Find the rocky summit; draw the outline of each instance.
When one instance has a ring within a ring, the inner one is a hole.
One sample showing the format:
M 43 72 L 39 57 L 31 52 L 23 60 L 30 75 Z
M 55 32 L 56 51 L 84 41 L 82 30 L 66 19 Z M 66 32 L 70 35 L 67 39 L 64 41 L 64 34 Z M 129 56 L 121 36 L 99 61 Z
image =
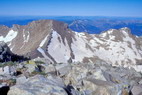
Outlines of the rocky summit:
M 16 63 L 12 64 L 13 63 L 6 64 L 0 67 L 0 94 L 3 95 L 141 95 L 142 93 L 142 74 L 138 72 L 131 68 L 131 69 L 126 68 L 122 67 L 115 67 L 104 62 L 105 61 L 97 60 L 94 64 L 90 63 L 71 63 L 73 64 L 68 63 L 52 64 L 51 63 L 40 58 L 37 59 L 31 60 L 26 62 Z
M 0 64 L 0 95 L 142 95 L 142 45 L 142 38 L 131 34 L 131 30 L 129 28 L 125 27 L 118 30 L 112 29 L 103 32 L 99 34 L 90 34 L 83 32 L 79 33 L 71 30 L 66 23 L 61 22 L 53 20 L 40 20 L 38 21 L 34 21 L 26 25 L 14 25 L 10 28 L 5 26 L 0 26 Z

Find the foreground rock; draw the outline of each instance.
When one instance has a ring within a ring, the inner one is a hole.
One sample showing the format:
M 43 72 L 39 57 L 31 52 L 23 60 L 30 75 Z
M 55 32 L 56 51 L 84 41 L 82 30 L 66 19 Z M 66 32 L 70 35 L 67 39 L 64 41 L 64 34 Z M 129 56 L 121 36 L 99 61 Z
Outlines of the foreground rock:
M 63 88 L 58 85 L 53 81 L 42 76 L 38 75 L 33 77 L 32 77 L 28 79 L 28 81 L 23 84 L 16 85 L 10 88 L 10 92 L 9 90 L 8 95 L 68 95 L 64 89 L 65 88 Z
M 9 66 L 9 68 L 15 68 L 15 70 L 11 71 L 8 73 L 4 75 L 0 75 L 0 86 L 3 87 L 7 86 L 11 90 L 7 91 L 8 95 L 141 95 L 141 88 L 142 88 L 141 84 L 142 74 L 138 72 L 137 73 L 134 69 L 130 69 L 122 67 L 116 67 L 109 65 L 102 61 L 95 61 L 97 62 L 93 64 L 91 63 L 71 63 L 73 64 L 68 63 L 52 64 L 49 62 L 43 63 L 42 60 L 38 61 L 37 60 L 35 61 L 31 60 L 31 61 L 19 63 L 12 66 Z M 7 66 L 2 67 L 7 69 Z
M 132 90 L 132 94 L 135 95 L 142 95 L 142 85 L 136 85 L 138 86 L 133 86 Z

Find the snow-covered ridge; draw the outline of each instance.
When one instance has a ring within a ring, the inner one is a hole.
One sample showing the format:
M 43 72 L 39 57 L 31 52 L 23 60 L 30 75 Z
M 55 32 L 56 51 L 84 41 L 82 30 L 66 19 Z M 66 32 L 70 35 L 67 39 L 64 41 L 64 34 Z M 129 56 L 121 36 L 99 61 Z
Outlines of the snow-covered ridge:
M 131 34 L 130 29 L 126 28 L 122 28 L 118 30 L 114 29 L 111 29 L 107 31 L 100 34 L 89 34 L 81 32 L 81 33 L 76 32 L 71 30 L 65 25 L 64 24 L 57 21 L 50 21 L 46 20 L 44 21 L 35 21 L 28 25 L 23 27 L 18 26 L 18 28 L 14 29 L 18 31 L 13 31 L 12 29 L 8 32 L 6 36 L 1 35 L 0 37 L 0 41 L 5 41 L 9 45 L 11 49 L 14 53 L 18 54 L 22 53 L 27 54 L 27 53 L 34 58 L 41 56 L 50 60 L 57 63 L 78 62 L 88 62 L 95 63 L 96 59 L 100 59 L 106 62 L 115 66 L 136 67 L 134 68 L 139 70 L 140 71 L 141 66 L 137 66 L 137 64 L 141 65 L 142 63 L 142 39 Z
M 70 56 L 70 52 L 71 52 L 68 44 L 66 38 L 65 39 L 65 43 L 64 45 L 62 38 L 61 39 L 61 35 L 58 34 L 56 30 L 55 32 L 53 29 L 52 36 L 51 34 L 52 38 L 51 41 L 48 47 L 48 51 L 50 55 L 54 58 L 57 63 L 61 63 L 61 62 L 65 63 L 69 60 L 71 55 Z
M 42 48 L 45 44 L 47 40 L 48 36 L 48 34 L 41 42 L 38 48 L 37 49 L 42 55 L 43 57 L 47 59 L 51 62 L 53 61 L 46 55 L 46 54 L 44 49 Z

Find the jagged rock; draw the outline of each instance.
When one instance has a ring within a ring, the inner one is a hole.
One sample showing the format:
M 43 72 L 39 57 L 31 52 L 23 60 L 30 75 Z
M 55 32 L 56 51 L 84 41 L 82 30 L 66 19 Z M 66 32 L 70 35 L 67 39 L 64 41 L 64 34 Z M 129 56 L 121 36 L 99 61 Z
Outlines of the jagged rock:
M 25 85 L 18 85 L 11 87 L 9 93 L 8 91 L 8 95 L 67 95 L 66 91 L 61 87 L 56 84 L 57 83 L 52 82 L 52 80 L 49 80 L 42 76 L 36 75 L 38 76 L 36 76 L 29 78 L 27 82 L 25 83 L 23 84 Z
M 80 82 L 81 82 L 81 80 L 87 77 L 87 74 L 89 70 L 85 67 L 83 66 L 80 65 L 82 64 L 76 64 L 78 65 L 74 65 L 70 68 L 72 68 L 70 72 L 66 75 L 65 79 L 65 83 L 66 85 L 72 83 L 74 85 Z
M 97 71 L 93 73 L 93 75 L 95 78 L 96 79 L 106 81 L 106 79 L 103 74 L 103 71 L 99 69 L 100 70 L 95 70 Z
M 83 83 L 84 84 L 81 89 L 85 91 L 85 90 L 89 91 L 90 94 L 87 95 L 117 95 L 118 91 L 117 93 L 117 90 L 113 90 L 114 88 L 114 86 L 109 84 L 109 83 L 106 82 L 106 83 L 100 80 L 94 80 L 90 81 L 92 80 L 87 81 L 89 80 L 84 80 Z M 98 82 L 100 83 L 97 83 Z
M 60 76 L 63 76 L 69 73 L 71 69 L 71 68 L 70 64 L 60 64 L 56 66 L 56 70 L 59 72 Z
M 127 95 L 131 93 L 138 95 L 137 94 L 137 92 L 141 93 L 141 90 L 137 91 L 137 84 L 139 88 L 142 87 L 138 85 L 138 81 L 139 83 L 141 79 L 141 73 L 137 72 L 133 69 L 127 69 L 123 67 L 114 67 L 108 64 L 104 64 L 106 65 L 95 63 L 97 64 L 87 63 L 77 63 L 69 64 L 71 63 L 53 64 L 38 64 L 35 62 L 32 61 L 28 62 L 24 62 L 14 66 L 11 66 L 16 68 L 16 70 L 21 70 L 21 74 L 17 76 L 14 76 L 11 74 L 0 76 L 1 82 L 2 83 L 6 83 L 6 85 L 10 86 L 10 90 L 7 95 L 19 95 L 19 93 L 23 92 L 23 95 L 50 95 L 51 93 L 57 95 L 108 95 Z M 40 70 L 39 69 L 38 65 L 42 65 L 44 69 Z M 30 70 L 32 74 L 26 75 L 25 73 L 29 72 Z M 33 74 L 32 71 L 33 73 L 36 69 L 38 73 Z M 45 73 L 46 74 L 40 73 L 40 72 L 40 71 Z M 34 68 L 31 67 L 33 66 Z M 65 72 L 63 71 L 66 70 Z
M 27 68 L 27 72 L 31 73 L 35 71 L 36 71 L 37 67 L 37 65 L 35 64 L 26 64 L 25 67 Z
M 45 68 L 44 72 L 50 74 L 56 74 L 56 70 L 54 65 L 50 64 L 49 65 L 45 64 L 43 64 L 41 65 Z
M 47 79 L 51 81 L 52 83 L 53 84 L 58 85 L 60 87 L 65 88 L 64 80 L 58 76 L 54 76 L 50 75 L 52 76 L 47 76 Z
M 132 91 L 131 89 L 132 95 L 142 95 L 142 86 L 138 85 L 140 86 L 133 86 Z

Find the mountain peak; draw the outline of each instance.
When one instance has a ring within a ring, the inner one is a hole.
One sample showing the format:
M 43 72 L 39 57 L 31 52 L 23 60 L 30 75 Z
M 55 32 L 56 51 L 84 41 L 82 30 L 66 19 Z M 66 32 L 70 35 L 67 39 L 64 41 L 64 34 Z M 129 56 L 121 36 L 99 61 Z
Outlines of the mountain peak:
M 123 41 L 123 38 L 131 37 L 134 35 L 131 34 L 131 30 L 129 28 L 125 27 L 124 28 L 116 29 L 111 29 L 107 31 L 101 33 L 100 36 L 107 39 L 112 39 L 118 41 Z
M 122 28 L 119 29 L 127 32 L 131 32 L 130 28 L 126 27 Z
M 107 63 L 114 64 L 122 65 L 123 64 L 131 65 L 136 64 L 139 62 L 141 62 L 142 54 L 141 55 L 142 50 L 140 40 L 139 38 L 135 38 L 131 33 L 130 29 L 125 27 L 126 28 L 116 29 L 111 29 L 107 31 L 97 35 L 88 34 L 75 32 L 69 29 L 67 24 L 59 21 L 51 20 L 37 20 L 39 21 L 34 21 L 30 23 L 27 25 L 14 25 L 7 33 L 6 35 L 0 37 L 5 40 L 12 51 L 13 52 L 20 55 L 27 54 L 32 58 L 35 58 L 40 57 L 45 58 L 51 61 L 52 62 L 58 63 L 77 62 L 95 62 L 96 59 L 100 59 L 106 61 Z
M 51 26 L 54 28 L 54 27 L 58 28 L 60 26 L 64 27 L 68 27 L 69 26 L 65 23 L 60 21 L 52 20 L 36 20 L 38 21 L 33 21 L 28 24 L 30 26 L 34 26 L 35 24 L 35 26 L 39 25 L 43 25 L 44 27 L 44 25 Z
M 121 33 L 125 32 L 131 34 L 131 30 L 127 27 L 123 27 L 125 28 L 115 29 L 110 29 L 107 31 L 103 32 L 103 33 L 107 32 L 109 34 L 113 34 L 115 32 L 121 32 Z

